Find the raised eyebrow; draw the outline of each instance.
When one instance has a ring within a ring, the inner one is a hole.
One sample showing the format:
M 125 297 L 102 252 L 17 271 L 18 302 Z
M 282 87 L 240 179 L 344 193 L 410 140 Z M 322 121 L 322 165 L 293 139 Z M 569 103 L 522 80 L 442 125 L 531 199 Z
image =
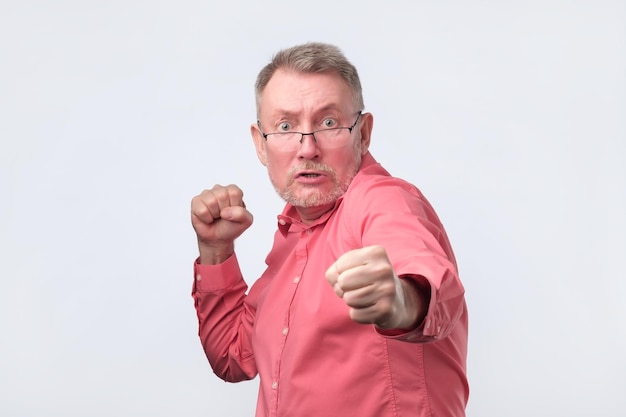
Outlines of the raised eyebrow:
M 322 108 L 318 111 L 316 113 L 316 117 L 317 117 L 321 120 L 328 118 L 328 114 L 331 113 L 333 114 L 333 118 L 337 118 L 342 114 L 341 109 L 337 106 L 333 105 L 329 105 Z
M 342 116 L 342 112 L 338 107 L 333 105 L 329 105 L 319 110 L 315 115 L 316 124 L 321 125 L 324 121 L 328 119 L 332 119 L 338 123 L 340 122 Z
M 272 127 L 270 128 L 277 131 L 281 124 L 285 123 L 289 124 L 291 128 L 293 128 L 293 124 L 291 120 L 288 116 L 282 115 L 284 116 L 276 117 L 275 121 L 268 125 Z
M 290 124 L 293 129 L 294 125 L 299 123 L 300 112 L 294 112 L 286 110 L 281 110 L 276 112 L 271 117 L 276 121 L 272 124 L 276 129 L 281 124 L 286 122 Z M 321 124 L 325 119 L 329 118 L 329 113 L 333 113 L 330 117 L 339 122 L 341 118 L 342 113 L 339 107 L 335 105 L 329 105 L 323 107 L 314 113 L 315 124 Z
M 282 112 L 277 112 L 269 117 L 274 120 L 271 124 L 274 128 L 278 128 L 282 123 L 287 123 L 291 125 L 293 125 L 293 120 L 297 119 L 297 117 L 295 113 L 286 111 L 280 111 Z

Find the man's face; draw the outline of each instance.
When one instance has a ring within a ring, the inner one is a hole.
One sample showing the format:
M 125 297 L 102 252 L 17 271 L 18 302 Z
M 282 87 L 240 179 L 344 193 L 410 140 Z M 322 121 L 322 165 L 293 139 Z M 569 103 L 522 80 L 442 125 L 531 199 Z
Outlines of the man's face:
M 317 218 L 331 207 L 346 190 L 361 164 L 361 157 L 368 151 L 372 122 L 371 113 L 363 114 L 351 134 L 347 129 L 340 131 L 340 139 L 331 143 L 320 139 L 316 140 L 310 135 L 304 135 L 301 143 L 297 140 L 289 146 L 282 142 L 279 135 L 269 135 L 266 141 L 260 132 L 269 133 L 292 131 L 307 133 L 331 127 L 348 127 L 353 125 L 358 115 L 349 86 L 337 74 L 331 73 L 312 74 L 278 70 L 269 81 L 261 98 L 259 112 L 260 129 L 254 124 L 251 129 L 259 159 L 267 168 L 271 182 L 281 197 L 298 208 L 304 220 Z

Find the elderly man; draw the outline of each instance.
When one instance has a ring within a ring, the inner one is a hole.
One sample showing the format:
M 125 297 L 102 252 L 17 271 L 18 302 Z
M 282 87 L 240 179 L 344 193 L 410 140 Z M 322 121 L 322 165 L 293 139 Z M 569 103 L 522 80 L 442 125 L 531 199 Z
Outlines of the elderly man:
M 365 112 L 358 72 L 335 45 L 308 43 L 280 51 L 259 74 L 256 83 L 257 122 L 250 127 L 258 159 L 266 167 L 273 186 L 286 203 L 278 221 L 273 247 L 266 259 L 267 268 L 248 291 L 234 251 L 234 241 L 252 224 L 253 218 L 244 203 L 242 190 L 235 185 L 217 185 L 192 199 L 191 216 L 199 247 L 192 292 L 198 317 L 200 341 L 215 373 L 224 380 L 235 382 L 261 376 L 256 416 L 323 417 L 464 416 L 469 390 L 466 376 L 467 310 L 452 248 L 442 225 L 431 205 L 416 187 L 389 174 L 369 152 L 373 122 L 373 114 Z

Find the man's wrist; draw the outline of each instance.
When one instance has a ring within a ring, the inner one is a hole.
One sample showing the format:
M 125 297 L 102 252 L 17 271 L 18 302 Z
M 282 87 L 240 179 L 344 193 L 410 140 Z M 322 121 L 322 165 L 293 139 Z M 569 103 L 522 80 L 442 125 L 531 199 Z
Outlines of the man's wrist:
M 227 260 L 234 252 L 234 244 L 230 244 L 215 246 L 209 246 L 199 243 L 199 263 L 206 265 L 215 265 L 220 264 Z
M 407 316 L 401 328 L 403 329 L 410 330 L 417 328 L 422 324 L 427 314 L 430 300 L 430 285 L 426 279 L 422 277 L 403 276 L 399 278 L 401 281 L 405 299 Z

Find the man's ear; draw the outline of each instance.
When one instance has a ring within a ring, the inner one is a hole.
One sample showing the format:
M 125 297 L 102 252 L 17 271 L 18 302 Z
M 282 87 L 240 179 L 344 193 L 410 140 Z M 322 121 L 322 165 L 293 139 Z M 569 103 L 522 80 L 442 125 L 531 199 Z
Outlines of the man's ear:
M 368 152 L 370 144 L 371 139 L 371 135 L 373 127 L 373 115 L 368 112 L 361 115 L 360 127 L 359 131 L 361 136 L 361 152 L 363 156 Z
M 251 134 L 256 150 L 257 156 L 260 162 L 265 166 L 267 166 L 267 162 L 265 148 L 265 139 L 262 134 L 258 125 L 253 123 L 250 128 Z

